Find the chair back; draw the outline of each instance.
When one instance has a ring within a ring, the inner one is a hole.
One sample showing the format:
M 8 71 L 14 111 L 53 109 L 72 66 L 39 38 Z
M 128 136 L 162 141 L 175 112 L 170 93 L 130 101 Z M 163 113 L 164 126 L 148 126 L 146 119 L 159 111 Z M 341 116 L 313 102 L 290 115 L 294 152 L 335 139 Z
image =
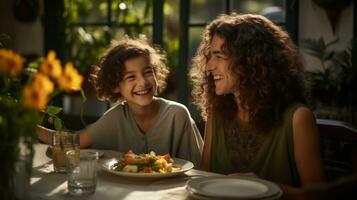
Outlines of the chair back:
M 331 180 L 352 174 L 357 173 L 357 128 L 350 124 L 346 122 L 334 120 L 324 119 L 315 119 L 320 133 L 321 143 L 321 156 L 324 163 L 325 173 L 326 171 L 327 180 Z

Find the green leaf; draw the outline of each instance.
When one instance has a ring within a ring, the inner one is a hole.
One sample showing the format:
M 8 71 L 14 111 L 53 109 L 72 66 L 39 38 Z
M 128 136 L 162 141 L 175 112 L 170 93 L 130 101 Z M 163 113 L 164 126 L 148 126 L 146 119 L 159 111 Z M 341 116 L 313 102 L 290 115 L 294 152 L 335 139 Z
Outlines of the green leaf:
M 40 65 L 44 60 L 44 58 L 42 57 L 39 58 L 29 63 L 28 66 L 29 68 L 38 69 Z
M 62 111 L 63 109 L 61 107 L 53 106 L 48 106 L 45 112 L 46 113 L 50 115 L 55 115 Z
M 42 113 L 39 118 L 39 123 L 42 124 L 44 119 L 44 115 Z
M 61 118 L 55 117 L 54 122 L 54 126 L 57 131 L 58 131 L 62 129 L 62 120 L 60 119 Z

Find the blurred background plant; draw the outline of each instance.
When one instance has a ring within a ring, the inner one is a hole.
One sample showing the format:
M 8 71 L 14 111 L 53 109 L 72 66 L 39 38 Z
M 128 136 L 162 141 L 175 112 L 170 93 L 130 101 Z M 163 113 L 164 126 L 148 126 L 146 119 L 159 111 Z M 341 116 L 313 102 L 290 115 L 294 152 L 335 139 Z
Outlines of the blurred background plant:
M 326 43 L 323 38 L 315 40 L 313 39 L 307 39 L 303 40 L 303 46 L 308 54 L 318 59 L 320 63 L 319 71 L 308 72 L 308 86 L 311 105 L 313 105 L 316 111 L 317 117 L 331 118 L 346 121 L 356 125 L 357 123 L 357 112 L 356 114 L 357 106 L 357 73 L 356 69 L 352 67 L 352 44 L 345 49 L 339 51 L 333 50 L 329 50 L 330 46 L 337 42 L 337 39 L 329 43 Z
M 1 42 L 0 53 L 0 155 L 2 159 L 2 168 L 0 172 L 1 185 L 0 190 L 1 199 L 16 199 L 16 168 L 15 164 L 27 153 L 32 158 L 33 151 L 32 146 L 36 140 L 36 125 L 40 124 L 45 115 L 51 116 L 54 121 L 56 129 L 63 129 L 61 120 L 56 116 L 62 109 L 51 105 L 47 106 L 48 101 L 62 91 L 67 92 L 80 91 L 83 78 L 69 61 L 63 68 L 54 51 L 50 51 L 46 58 L 41 58 L 29 63 L 19 54 L 6 48 L 5 42 Z

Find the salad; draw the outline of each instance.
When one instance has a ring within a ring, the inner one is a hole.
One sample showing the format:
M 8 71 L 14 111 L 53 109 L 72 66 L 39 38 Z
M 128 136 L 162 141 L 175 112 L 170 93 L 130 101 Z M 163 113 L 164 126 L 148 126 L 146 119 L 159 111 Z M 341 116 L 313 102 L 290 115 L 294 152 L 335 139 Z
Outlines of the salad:
M 153 150 L 149 153 L 141 154 L 135 154 L 133 151 L 129 150 L 120 160 L 120 161 L 114 164 L 112 168 L 113 170 L 126 172 L 137 173 L 165 173 L 174 172 L 180 170 L 180 168 L 176 166 L 174 168 L 173 164 L 173 160 L 170 155 L 168 153 L 164 155 L 157 155 Z

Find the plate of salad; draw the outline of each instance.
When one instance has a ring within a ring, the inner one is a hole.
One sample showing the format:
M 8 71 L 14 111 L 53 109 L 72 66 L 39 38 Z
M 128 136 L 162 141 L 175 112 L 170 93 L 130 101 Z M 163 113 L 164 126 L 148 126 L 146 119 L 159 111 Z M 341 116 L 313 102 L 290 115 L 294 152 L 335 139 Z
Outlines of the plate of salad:
M 147 178 L 159 178 L 176 176 L 180 175 L 194 167 L 193 163 L 189 161 L 183 159 L 177 158 L 172 158 L 169 154 L 161 155 L 156 155 L 156 153 L 152 151 L 148 153 L 136 154 L 130 150 L 120 158 L 109 158 L 101 159 L 99 162 L 100 167 L 104 170 L 111 173 L 118 175 L 130 177 Z

